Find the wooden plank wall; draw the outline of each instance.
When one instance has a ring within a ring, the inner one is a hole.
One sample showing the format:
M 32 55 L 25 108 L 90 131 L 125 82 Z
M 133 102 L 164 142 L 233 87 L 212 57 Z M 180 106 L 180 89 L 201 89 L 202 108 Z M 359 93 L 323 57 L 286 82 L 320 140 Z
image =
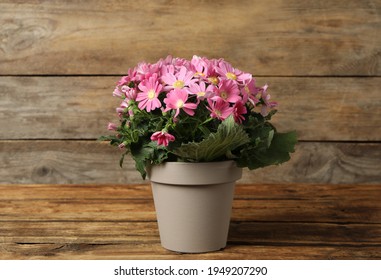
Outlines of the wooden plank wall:
M 212 58 L 223 57 L 237 67 L 254 74 L 260 84 L 269 83 L 273 98 L 280 103 L 279 112 L 274 119 L 280 130 L 297 129 L 300 141 L 291 161 L 278 167 L 271 167 L 252 172 L 245 171 L 241 183 L 273 183 L 294 182 L 317 183 L 381 183 L 381 0 L 321 0 L 275 0 L 261 1 L 199 0 L 80 1 L 0 0 L 0 183 L 143 183 L 129 158 L 124 169 L 118 167 L 119 150 L 95 141 L 98 136 L 107 133 L 106 126 L 109 121 L 116 121 L 115 108 L 119 102 L 111 96 L 116 80 L 139 61 L 154 62 L 168 54 L 188 58 L 195 54 Z

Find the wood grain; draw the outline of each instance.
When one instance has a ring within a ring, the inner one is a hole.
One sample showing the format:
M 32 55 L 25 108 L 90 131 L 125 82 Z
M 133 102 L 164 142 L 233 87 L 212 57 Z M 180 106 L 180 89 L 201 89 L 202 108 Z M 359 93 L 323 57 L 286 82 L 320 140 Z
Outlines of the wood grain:
M 107 122 L 118 122 L 115 110 L 121 101 L 111 95 L 116 82 L 121 77 L 0 77 L 0 93 L 2 97 L 0 101 L 0 139 L 95 139 L 102 135 L 110 133 L 106 130 Z M 319 141 L 323 140 L 346 141 L 381 141 L 381 100 L 379 90 L 381 78 L 295 78 L 263 77 L 258 79 L 259 84 L 269 83 L 272 97 L 279 102 L 279 112 L 274 116 L 273 121 L 279 131 L 296 130 L 300 140 Z
M 252 1 L 246 0 L 237 5 L 234 1 L 222 0 L 217 2 L 193 0 L 189 1 L 116 1 L 27 1 L 1 0 L 0 35 L 0 75 L 37 74 L 121 74 L 141 60 L 152 62 L 168 54 L 190 58 L 194 54 L 218 58 L 223 56 L 239 68 L 260 75 L 303 76 L 309 75 L 372 76 L 381 74 L 381 34 L 380 1 L 376 0 L 359 1 L 355 0 L 343 1 L 302 1 L 294 0 Z
M 140 186 L 113 185 L 109 186 L 83 186 L 79 185 L 67 186 L 62 185 L 52 186 L 33 185 L 22 187 L 5 185 L 0 187 L 0 221 L 17 221 L 36 222 L 40 221 L 65 222 L 103 222 L 112 221 L 116 223 L 148 221 L 152 222 L 156 220 L 155 212 L 150 187 L 146 185 Z M 238 185 L 233 206 L 232 221 L 239 221 L 274 222 L 278 221 L 300 223 L 312 222 L 333 223 L 353 223 L 373 224 L 381 222 L 381 187 L 365 186 L 360 190 L 354 185 L 337 186 L 292 184 L 278 184 L 264 185 Z M 353 195 L 354 191 L 358 195 Z M 28 193 L 32 193 L 29 198 Z
M 92 244 L 96 245 L 109 244 L 140 243 L 143 239 L 146 243 L 160 243 L 157 221 L 147 222 L 112 222 L 106 221 L 100 222 L 58 221 L 22 221 L 2 221 L 2 242 L 7 243 L 30 243 L 61 243 L 64 239 L 66 243 L 79 244 Z M 317 223 L 245 222 L 238 222 L 232 221 L 229 230 L 229 243 L 233 245 L 246 245 L 287 246 L 293 245 L 344 246 L 380 246 L 381 224 L 337 224 Z
M 0 141 L 0 183 L 26 184 L 41 183 L 50 184 L 54 183 L 67 184 L 82 183 L 95 184 L 115 183 L 126 184 L 144 183 L 135 168 L 133 160 L 127 156 L 122 170 L 118 165 L 120 154 L 119 150 L 107 144 L 94 141 Z M 313 183 L 329 183 L 333 184 L 348 183 L 376 183 L 381 181 L 380 173 L 381 159 L 381 143 L 329 143 L 302 142 L 297 145 L 296 151 L 289 162 L 279 166 L 273 166 L 252 171 L 245 170 L 240 183 L 285 183 L 290 182 Z
M 15 201 L 19 201 L 50 200 L 54 198 L 56 200 L 95 200 L 104 199 L 108 200 L 123 199 L 127 200 L 130 199 L 152 199 L 152 192 L 148 181 L 143 184 L 28 184 L 24 185 L 16 184 L 0 184 L 0 201 L 10 200 Z M 273 200 L 284 200 L 285 198 L 292 201 L 305 199 L 314 200 L 325 200 L 329 201 L 333 200 L 338 196 L 346 197 L 347 199 L 358 200 L 380 200 L 380 189 L 375 188 L 373 184 L 362 184 L 360 191 L 358 185 L 354 184 L 343 184 L 301 183 L 275 183 L 267 184 L 261 183 L 259 184 L 238 184 L 235 190 L 235 199 L 243 199 L 262 200 L 268 198 L 270 193 Z
M 147 243 L 143 244 L 137 243 L 109 244 L 88 244 L 62 243 L 46 243 L 45 244 L 37 243 L 28 244 L 22 243 L 7 243 L 1 244 L 0 251 L 1 252 L 0 259 L 7 259 L 50 260 L 54 259 L 69 260 L 142 260 L 146 259 L 153 260 L 225 260 L 293 260 L 369 260 L 381 258 L 380 249 L 378 246 L 362 246 L 358 247 L 348 246 L 291 246 L 287 246 L 239 245 L 229 244 L 225 249 L 217 252 L 201 254 L 181 254 L 168 251 L 163 248 L 157 243 Z
M 381 185 L 275 184 L 237 185 L 227 246 L 224 250 L 205 254 L 180 254 L 166 250 L 161 247 L 150 188 L 146 185 L 45 185 L 0 185 L 0 259 L 381 259 Z

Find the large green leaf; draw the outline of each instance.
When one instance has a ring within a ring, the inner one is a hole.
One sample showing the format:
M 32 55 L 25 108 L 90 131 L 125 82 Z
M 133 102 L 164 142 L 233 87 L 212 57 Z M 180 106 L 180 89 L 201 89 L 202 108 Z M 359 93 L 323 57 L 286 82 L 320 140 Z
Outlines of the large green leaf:
M 294 152 L 294 148 L 297 141 L 296 132 L 291 132 L 287 133 L 275 133 L 272 135 L 268 135 L 272 137 L 271 142 L 269 147 L 266 145 L 258 145 L 257 147 L 251 146 L 245 147 L 241 152 L 241 156 L 237 162 L 239 167 L 247 167 L 250 169 L 254 169 L 264 167 L 270 165 L 276 164 L 280 164 L 289 160 L 290 158 L 290 153 Z
M 188 160 L 199 162 L 207 162 L 215 160 L 228 154 L 233 150 L 249 142 L 249 137 L 242 127 L 236 124 L 232 116 L 222 122 L 215 133 L 210 133 L 205 139 L 200 142 L 192 142 L 184 144 L 183 145 L 171 152 L 183 159 Z
M 151 164 L 152 163 L 157 164 L 161 163 L 168 158 L 168 152 L 164 146 L 158 146 L 156 142 L 148 142 L 150 143 L 140 146 L 136 145 L 131 147 L 131 153 L 134 160 L 136 169 L 141 173 L 143 179 L 147 178 L 146 177 L 146 168 L 147 164 Z

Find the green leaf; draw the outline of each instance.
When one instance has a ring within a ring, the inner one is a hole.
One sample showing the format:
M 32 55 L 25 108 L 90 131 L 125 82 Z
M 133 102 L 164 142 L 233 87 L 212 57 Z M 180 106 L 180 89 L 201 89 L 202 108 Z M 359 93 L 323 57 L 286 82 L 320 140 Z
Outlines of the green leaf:
M 186 144 L 182 144 L 179 148 L 175 149 L 172 153 L 184 159 L 198 162 L 205 161 L 212 161 L 224 156 L 239 147 L 249 142 L 250 139 L 241 126 L 237 125 L 234 121 L 234 119 L 231 115 L 230 117 L 223 121 L 219 126 L 215 133 L 210 133 L 205 139 L 200 142 L 191 142 Z
M 131 149 L 131 153 L 133 158 L 135 162 L 135 167 L 141 174 L 143 179 L 145 179 L 146 175 L 146 169 L 145 169 L 147 164 L 153 156 L 154 151 L 152 147 L 146 146 L 144 146 L 139 149 L 133 148 L 135 149 Z
M 289 160 L 290 156 L 289 154 L 295 151 L 294 147 L 297 142 L 296 132 L 290 132 L 288 133 L 274 133 L 270 146 L 267 149 L 266 145 L 260 145 L 256 147 L 252 146 L 248 146 L 241 151 L 241 156 L 237 162 L 239 167 L 247 167 L 251 169 L 261 168 L 269 165 L 280 164 Z
M 166 159 L 168 158 L 168 152 L 166 148 L 162 146 L 158 146 L 155 142 L 150 142 L 144 145 L 138 146 L 131 146 L 131 154 L 135 162 L 135 166 L 137 170 L 141 173 L 142 178 L 145 179 L 146 177 L 146 166 L 151 163 L 158 164 L 162 163 Z

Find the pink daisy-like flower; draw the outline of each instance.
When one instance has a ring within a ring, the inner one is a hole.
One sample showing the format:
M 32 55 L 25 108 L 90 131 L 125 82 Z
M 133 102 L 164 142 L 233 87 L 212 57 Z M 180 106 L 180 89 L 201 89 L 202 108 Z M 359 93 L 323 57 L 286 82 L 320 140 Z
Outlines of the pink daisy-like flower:
M 136 99 L 139 103 L 138 105 L 139 109 L 146 109 L 147 112 L 151 112 L 150 111 L 161 107 L 161 103 L 159 99 L 158 100 L 158 96 L 161 91 L 163 87 L 162 86 L 159 82 L 157 78 L 157 74 L 153 74 L 150 78 L 141 82 L 138 87 L 142 92 L 141 92 L 137 95 Z
M 193 72 L 188 70 L 185 66 L 181 66 L 178 72 L 176 73 L 174 65 L 170 65 L 162 68 L 163 73 L 162 77 L 162 81 L 167 85 L 165 87 L 164 85 L 164 90 L 179 89 L 181 89 L 185 87 L 190 85 L 196 81 L 193 78 L 194 74 Z
M 206 78 L 209 76 L 212 69 L 213 68 L 212 65 L 208 59 L 199 57 L 199 56 L 194 55 L 192 58 L 190 66 L 193 72 L 194 71 L 195 72 L 194 76 L 197 77 L 202 78 Z
M 157 64 L 153 64 L 142 62 L 140 63 L 139 63 L 136 69 L 136 79 L 142 81 L 145 79 L 147 79 L 156 73 L 157 74 L 159 70 L 159 65 Z
M 197 83 L 190 85 L 189 89 L 187 90 L 189 94 L 192 94 L 197 96 L 197 99 L 202 100 L 206 99 L 204 98 L 208 98 L 212 95 L 213 95 L 216 90 L 216 88 L 214 85 L 210 85 L 206 86 L 205 82 L 201 81 L 198 83 Z
M 244 84 L 241 88 L 241 92 L 243 99 L 243 101 L 245 104 L 248 99 L 253 105 L 253 106 L 257 106 L 256 105 L 259 101 L 260 100 L 256 97 L 259 92 L 258 88 L 255 85 L 255 80 L 253 77 L 248 83 Z
M 232 67 L 229 63 L 223 60 L 221 60 L 216 68 L 216 72 L 221 75 L 222 78 L 224 78 L 241 83 L 245 83 L 245 80 L 249 80 L 252 79 L 252 75 L 248 73 L 245 73 L 237 69 Z
M 241 124 L 243 120 L 245 120 L 244 114 L 248 113 L 247 112 L 247 110 L 243 102 L 241 101 L 239 101 L 235 103 L 233 107 L 233 116 L 236 123 L 240 123 Z
M 175 139 L 175 137 L 174 136 L 170 134 L 165 131 L 160 131 L 153 133 L 151 137 L 149 138 L 153 141 L 157 141 L 158 146 L 159 145 L 168 146 L 169 142 L 173 142 Z
M 164 102 L 167 106 L 165 110 L 164 109 L 165 112 L 171 110 L 171 109 L 176 110 L 175 116 L 173 117 L 177 117 L 180 112 L 180 109 L 182 109 L 189 115 L 193 116 L 195 112 L 193 110 L 197 109 L 197 104 L 191 103 L 186 103 L 186 102 L 188 98 L 188 94 L 185 89 L 181 89 L 175 88 L 175 89 L 169 92 L 164 100 Z
M 214 97 L 211 99 L 217 101 L 215 100 L 221 99 L 229 102 L 234 103 L 240 100 L 241 100 L 239 88 L 235 82 L 231 80 L 222 80 L 219 84 Z
M 230 104 L 222 99 L 218 99 L 217 101 L 213 101 L 210 99 L 208 99 L 208 101 L 209 107 L 206 108 L 210 111 L 211 111 L 210 117 L 215 118 L 222 120 L 223 120 L 227 118 L 233 113 L 234 109 L 234 108 L 229 106 L 229 105 Z

